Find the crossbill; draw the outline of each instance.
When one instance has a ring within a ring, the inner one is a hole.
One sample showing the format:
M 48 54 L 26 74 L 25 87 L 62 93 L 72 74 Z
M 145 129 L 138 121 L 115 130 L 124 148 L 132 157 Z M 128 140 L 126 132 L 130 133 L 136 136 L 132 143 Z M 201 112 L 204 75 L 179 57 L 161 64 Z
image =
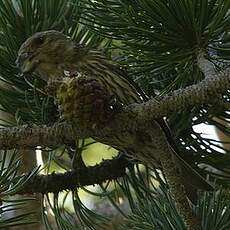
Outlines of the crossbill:
M 21 46 L 18 52 L 17 64 L 23 74 L 26 74 L 34 72 L 38 74 L 50 85 L 57 83 L 54 95 L 60 105 L 60 109 L 65 119 L 74 122 L 89 124 L 97 122 L 103 123 L 103 121 L 111 119 L 116 102 L 123 106 L 135 103 L 141 103 L 148 100 L 147 96 L 137 87 L 135 83 L 129 80 L 125 71 L 120 68 L 118 64 L 108 58 L 99 50 L 91 49 L 77 43 L 73 40 L 60 32 L 51 30 L 51 31 L 38 32 L 26 40 Z M 193 188 L 199 188 L 205 190 L 213 190 L 212 186 L 206 182 L 204 178 L 183 160 L 177 149 L 172 136 L 165 121 L 163 120 L 152 121 L 157 123 L 165 134 L 172 149 L 172 153 L 181 173 L 185 186 L 187 186 L 188 196 L 194 201 L 194 194 L 192 195 Z M 151 159 L 147 159 L 142 163 L 149 163 Z M 154 156 L 155 159 L 159 157 Z

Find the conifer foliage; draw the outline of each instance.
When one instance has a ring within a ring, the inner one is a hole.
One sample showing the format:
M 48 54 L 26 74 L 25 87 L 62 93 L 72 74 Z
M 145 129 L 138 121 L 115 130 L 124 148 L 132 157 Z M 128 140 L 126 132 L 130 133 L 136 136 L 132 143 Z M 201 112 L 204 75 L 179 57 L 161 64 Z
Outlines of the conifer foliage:
M 63 122 L 53 98 L 45 93 L 45 82 L 37 75 L 30 77 L 21 75 L 15 65 L 17 52 L 21 44 L 30 36 L 38 31 L 53 30 L 60 31 L 90 48 L 102 49 L 106 55 L 119 62 L 129 75 L 150 98 L 155 97 L 160 100 L 165 95 L 170 96 L 174 90 L 181 90 L 198 83 L 209 77 L 221 76 L 222 71 L 229 71 L 230 43 L 230 2 L 225 0 L 50 0 L 1 0 L 0 8 L 0 109 L 10 117 L 0 117 L 1 125 L 7 127 L 26 125 L 29 127 L 35 125 L 39 126 L 44 125 L 51 127 Z M 90 190 L 83 185 L 95 184 L 89 180 L 84 180 L 85 184 L 76 184 L 68 189 L 64 187 L 58 191 L 65 190 L 64 199 L 57 190 L 52 196 L 44 194 L 43 223 L 47 229 L 106 229 L 111 217 L 103 215 L 101 211 L 88 208 L 80 198 L 79 187 L 89 194 L 100 198 L 105 208 L 109 201 L 122 217 L 122 221 L 116 229 L 170 229 L 185 230 L 186 228 L 176 208 L 163 175 L 156 170 L 133 162 L 130 164 L 119 155 L 112 160 L 107 160 L 95 166 L 85 168 L 81 165 L 77 172 L 83 172 L 93 177 L 92 173 L 100 169 L 100 175 L 106 177 L 112 171 L 108 181 L 102 184 L 99 178 L 95 183 L 100 185 L 97 190 Z M 230 229 L 229 219 L 230 215 L 229 199 L 230 175 L 230 160 L 228 147 L 228 143 L 197 132 L 195 126 L 201 124 L 212 125 L 220 130 L 224 135 L 229 137 L 229 90 L 225 90 L 217 98 L 211 98 L 209 103 L 193 105 L 185 108 L 178 106 L 178 110 L 165 117 L 175 138 L 177 146 L 184 158 L 204 176 L 209 178 L 216 185 L 217 191 L 213 193 L 200 192 L 198 203 L 192 206 L 195 214 L 201 219 L 202 229 Z M 36 186 L 43 179 L 38 175 L 39 167 L 25 175 L 17 175 L 20 164 L 20 150 L 15 149 L 13 153 L 2 148 L 0 165 L 1 199 L 6 202 L 8 196 L 28 190 L 27 184 L 34 180 L 34 191 L 45 193 L 45 188 L 39 190 Z M 47 172 L 65 170 L 64 178 L 71 178 L 76 172 L 69 172 L 73 167 L 74 153 L 80 155 L 94 146 L 95 142 L 90 139 L 76 140 L 75 151 L 71 148 L 69 143 L 46 148 L 43 155 Z M 33 223 L 31 212 L 8 219 L 0 219 L 0 228 Z M 4 214 L 11 210 L 21 209 L 27 200 L 16 200 L 7 206 L 0 206 L 0 213 Z M 47 211 L 49 206 L 55 216 L 55 226 L 51 225 Z M 122 210 L 121 200 L 129 205 L 126 210 Z M 50 174 L 48 179 L 58 178 L 59 174 Z M 115 171 L 113 166 L 116 162 L 120 162 Z M 200 59 L 207 61 L 202 66 Z M 71 198 L 71 204 L 66 200 Z

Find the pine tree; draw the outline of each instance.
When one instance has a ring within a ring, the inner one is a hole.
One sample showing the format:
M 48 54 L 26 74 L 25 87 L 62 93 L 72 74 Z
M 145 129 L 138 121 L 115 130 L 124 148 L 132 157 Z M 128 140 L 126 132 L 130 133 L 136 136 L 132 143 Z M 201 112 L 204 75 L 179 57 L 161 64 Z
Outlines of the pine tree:
M 154 119 L 159 115 L 167 120 L 181 155 L 187 162 L 215 185 L 217 192 L 200 192 L 197 204 L 192 206 L 194 211 L 201 221 L 202 229 L 230 229 L 229 218 L 230 214 L 229 199 L 229 149 L 219 144 L 229 144 L 196 132 L 194 126 L 201 124 L 213 125 L 229 137 L 229 59 L 230 53 L 229 14 L 230 2 L 225 0 L 144 0 L 120 1 L 110 0 L 103 1 L 83 0 L 18 0 L 13 1 L 1 0 L 0 5 L 0 71 L 1 81 L 0 98 L 1 110 L 11 116 L 11 120 L 1 122 L 7 128 L 0 130 L 1 162 L 0 178 L 2 182 L 1 197 L 6 201 L 8 196 L 16 194 L 34 193 L 50 194 L 42 196 L 44 200 L 42 213 L 43 223 L 47 229 L 105 229 L 112 220 L 102 213 L 109 201 L 125 220 L 116 229 L 187 229 L 179 214 L 164 177 L 158 170 L 141 165 L 134 160 L 128 159 L 121 154 L 109 160 L 102 160 L 98 165 L 87 167 L 82 162 L 85 153 L 92 150 L 97 151 L 95 140 L 81 138 L 87 137 L 87 132 L 79 134 L 79 130 L 64 124 L 53 98 L 47 95 L 45 88 L 46 83 L 38 76 L 21 76 L 15 65 L 18 49 L 25 40 L 37 31 L 58 30 L 90 48 L 102 49 L 107 56 L 119 62 L 129 75 L 152 100 L 143 107 L 128 107 L 126 112 L 133 111 L 144 119 Z M 17 173 L 23 162 L 20 158 L 21 149 L 29 147 L 33 149 L 42 144 L 43 154 L 47 175 L 38 175 L 39 167 L 24 175 Z M 0 229 L 9 226 L 33 223 L 32 212 L 9 219 L 0 219 Z M 96 197 L 104 197 L 100 203 L 103 208 L 90 209 L 82 202 L 79 188 Z M 18 199 L 7 207 L 1 206 L 1 215 L 12 209 L 22 208 L 27 200 Z M 55 224 L 51 226 L 50 217 L 47 213 L 50 207 L 55 217 Z M 99 184 L 96 191 L 84 186 Z M 156 113 L 144 114 L 145 111 L 155 111 L 150 109 L 155 107 Z M 82 139 L 70 141 L 74 134 Z M 129 206 L 124 211 L 122 201 Z M 67 206 L 67 197 L 73 200 Z M 62 133 L 63 130 L 70 130 L 70 133 Z M 44 143 L 36 143 L 40 139 Z M 64 191 L 64 199 L 60 194 Z M 94 133 L 100 133 L 99 129 Z M 15 152 L 10 151 L 13 147 Z M 135 119 L 135 115 L 130 119 Z

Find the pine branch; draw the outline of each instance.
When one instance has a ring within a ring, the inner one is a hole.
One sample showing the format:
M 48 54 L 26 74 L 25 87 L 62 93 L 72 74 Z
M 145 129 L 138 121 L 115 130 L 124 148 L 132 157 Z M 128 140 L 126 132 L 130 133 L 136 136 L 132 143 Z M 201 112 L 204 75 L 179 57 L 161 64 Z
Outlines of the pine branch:
M 73 126 L 66 124 L 59 124 L 53 127 L 22 127 L 0 130 L 0 148 L 6 149 L 19 148 L 34 148 L 39 145 L 53 147 L 62 144 L 67 144 L 76 138 L 86 137 L 90 136 L 101 142 L 106 143 L 119 148 L 124 148 L 128 147 L 138 153 L 137 158 L 143 154 L 152 155 L 149 149 L 154 150 L 154 154 L 159 155 L 159 142 L 163 144 L 167 143 L 157 137 L 164 139 L 159 131 L 157 126 L 152 126 L 152 120 L 163 116 L 167 116 L 176 111 L 195 106 L 193 105 L 213 104 L 217 102 L 216 98 L 223 99 L 221 94 L 226 92 L 229 88 L 229 72 L 217 74 L 210 71 L 209 64 L 201 55 L 198 59 L 199 66 L 205 77 L 203 81 L 196 85 L 189 86 L 186 89 L 175 91 L 171 94 L 150 101 L 142 105 L 132 105 L 117 112 L 112 124 L 106 124 L 105 127 L 93 127 L 89 130 L 85 130 L 80 127 Z M 206 42 L 217 40 L 222 31 L 227 31 L 228 20 L 222 20 L 228 9 L 227 4 L 223 6 L 224 0 L 219 4 L 204 4 L 194 3 L 189 9 L 201 9 L 199 13 L 194 16 L 196 23 L 194 27 L 190 24 L 190 14 L 187 7 L 177 7 L 177 12 L 172 5 L 166 7 L 162 4 L 154 4 L 144 8 L 144 3 L 140 0 L 140 6 L 135 2 L 136 7 L 132 4 L 127 4 L 128 13 L 124 15 L 119 12 L 120 8 L 124 13 L 125 3 L 118 7 L 112 7 L 116 11 L 118 8 L 118 13 L 113 14 L 122 22 L 122 18 L 126 15 L 133 20 L 125 20 L 125 26 L 113 26 L 115 25 L 122 25 L 109 17 L 103 17 L 104 13 L 108 14 L 108 7 L 113 12 L 109 4 L 105 11 L 102 7 L 101 11 L 95 7 L 92 11 L 99 15 L 106 22 L 111 24 L 107 27 L 99 25 L 99 28 L 110 31 L 116 31 L 120 38 L 130 44 L 133 43 L 133 48 L 127 45 L 125 47 L 135 54 L 135 49 L 139 50 L 141 45 L 143 53 L 145 53 L 145 48 L 150 51 L 146 58 L 157 63 L 151 67 L 156 70 L 161 69 L 162 59 L 166 64 L 170 63 L 169 58 L 173 61 L 177 56 L 177 63 L 182 63 L 178 68 L 180 72 L 183 72 L 185 62 L 189 67 L 192 49 L 198 45 L 202 47 L 206 47 Z M 180 191 L 180 178 L 174 177 L 176 169 L 169 158 L 170 152 L 166 149 L 161 156 L 161 162 L 165 159 L 163 167 L 172 191 L 185 219 L 189 219 L 191 215 L 188 204 L 182 199 L 185 199 L 184 191 Z M 42 179 L 39 185 L 39 178 L 37 188 L 46 186 L 59 184 L 59 174 L 53 174 Z M 11 35 L 18 31 L 24 31 L 21 26 L 17 26 L 20 30 L 15 30 L 14 23 L 10 23 L 6 20 L 1 24 L 6 25 L 14 25 L 7 28 L 6 33 L 3 33 L 6 41 L 16 37 Z M 180 20 L 170 20 L 169 24 L 168 14 L 166 9 L 172 10 L 179 13 L 173 15 L 184 15 L 183 19 L 189 23 L 183 23 L 185 30 L 181 29 L 181 24 Z M 112 137 L 115 132 L 119 136 L 121 140 L 128 134 L 132 133 L 129 138 L 129 143 L 122 143 Z M 38 26 L 29 26 L 31 20 L 24 16 L 28 35 Z M 37 4 L 39 10 L 34 12 L 40 12 L 47 17 L 46 12 L 48 8 L 46 4 Z M 146 139 L 152 142 L 147 150 L 142 141 Z M 5 78 L 9 80 L 11 75 L 15 79 L 14 74 L 9 74 L 6 70 Z M 65 175 L 62 182 L 70 186 L 68 183 L 69 178 Z M 57 18 L 63 17 L 54 17 L 55 24 L 59 24 L 59 28 L 64 28 L 63 24 L 57 23 Z M 6 46 L 8 50 L 16 50 L 11 41 L 10 46 Z M 148 22 L 147 15 L 151 15 L 149 24 L 150 28 L 146 26 L 144 22 Z M 160 18 L 160 22 L 158 22 L 159 15 L 158 10 L 166 13 Z M 25 3 L 25 14 L 26 16 L 30 5 Z M 162 44 L 166 44 L 167 50 L 170 55 L 165 55 L 165 50 Z M 175 65 L 168 66 L 167 71 L 175 69 Z M 92 20 L 93 27 L 97 28 L 95 24 L 97 20 Z M 11 102 L 10 111 L 19 106 L 12 106 Z M 66 28 L 65 31 L 74 31 L 75 29 Z M 63 20 L 69 27 L 70 21 Z M 161 46 L 164 52 L 157 52 Z M 58 16 L 64 14 L 57 10 Z M 220 105 L 228 107 L 227 102 Z M 125 33 L 121 33 L 121 29 L 125 28 Z M 133 17 L 129 12 L 136 12 Z M 75 175 L 75 180 L 78 180 L 79 175 Z M 135 21 L 135 25 L 133 27 L 131 21 Z M 2 17 L 14 19 L 16 17 Z M 28 113 L 25 113 L 24 117 L 28 117 Z M 88 175 L 86 171 L 81 175 Z M 190 226 L 194 226 L 192 219 Z M 6 108 L 8 108 L 9 103 L 6 103 Z M 92 45 L 96 41 L 92 39 Z M 140 58 L 141 64 L 144 58 Z M 185 75 L 181 74 L 181 80 Z M 90 170 L 94 173 L 94 167 Z M 162 26 L 159 31 L 159 25 L 164 25 Z M 143 17 L 141 10 L 143 6 Z M 46 22 L 51 20 L 40 20 Z M 163 30 L 167 28 L 166 34 Z M 171 34 L 171 28 L 173 28 L 173 33 Z M 179 33 L 175 32 L 177 27 Z M 179 195 L 183 196 L 181 201 Z M 71 4 L 70 9 L 74 9 Z M 122 34 L 126 34 L 123 39 Z M 44 30 L 43 24 L 39 22 L 42 26 Z M 34 29 L 31 32 L 30 27 Z M 195 34 L 195 37 L 189 36 Z M 170 25 L 169 29 L 166 25 Z M 188 32 L 186 28 L 190 28 Z M 155 140 L 155 136 L 159 139 Z
M 166 116 L 170 116 L 174 112 L 186 109 L 192 108 L 193 106 L 197 106 L 205 104 L 216 104 L 214 98 L 219 97 L 227 91 L 230 87 L 230 67 L 224 71 L 208 77 L 201 81 L 200 83 L 189 86 L 183 89 L 176 90 L 166 95 L 161 97 L 157 97 L 157 99 L 153 99 L 149 101 L 143 106 L 132 105 L 127 108 L 127 112 L 131 112 L 137 116 L 141 119 L 145 120 L 149 118 L 151 113 L 151 118 L 156 118 Z M 205 70 L 205 74 L 208 71 L 210 70 Z M 229 106 L 226 102 L 224 105 Z
M 178 172 L 178 168 L 173 159 L 173 155 L 170 156 L 170 149 L 167 150 L 165 145 L 161 148 L 166 150 L 161 152 L 161 160 L 163 171 L 164 172 L 168 182 L 170 190 L 175 201 L 175 204 L 179 213 L 183 219 L 188 230 L 201 230 L 201 224 L 199 220 L 196 216 L 191 209 L 189 202 L 187 198 L 185 188 L 181 182 L 181 176 Z
M 65 144 L 72 143 L 74 140 L 82 138 L 89 137 L 89 133 L 88 130 L 83 130 L 75 126 L 74 128 L 71 124 L 64 123 L 60 123 L 55 125 L 51 127 L 43 126 L 30 126 L 26 125 L 17 127 L 7 128 L 0 129 L 0 149 L 5 149 L 22 148 L 20 147 L 27 148 L 34 148 L 39 145 L 49 147 L 56 147 L 61 144 Z
M 183 186 L 181 186 L 181 178 L 177 173 L 175 162 L 172 158 L 172 153 L 165 136 L 157 123 L 153 122 L 154 118 L 159 117 L 159 108 L 163 109 L 166 103 L 167 112 L 170 112 L 170 106 L 172 103 L 174 111 L 196 105 L 201 105 L 205 103 L 210 103 L 214 95 L 218 96 L 229 88 L 229 69 L 225 72 L 206 78 L 198 84 L 190 86 L 182 90 L 178 90 L 167 96 L 159 102 L 154 99 L 146 103 L 142 104 L 132 105 L 117 112 L 112 122 L 108 124 L 98 125 L 93 126 L 87 131 L 80 127 L 59 124 L 53 127 L 39 127 L 31 128 L 30 127 L 1 129 L 0 137 L 2 148 L 28 147 L 45 146 L 57 146 L 57 145 L 71 142 L 76 138 L 92 137 L 96 140 L 105 144 L 115 146 L 119 149 L 126 149 L 130 151 L 135 158 L 145 163 L 153 163 L 160 160 L 162 167 L 170 186 L 171 191 L 174 196 L 179 211 L 189 229 L 200 229 L 200 225 L 194 215 L 186 198 L 186 193 Z M 44 192 L 57 191 L 65 189 L 73 189 L 77 187 L 78 183 L 83 185 L 100 183 L 107 179 L 113 179 L 123 175 L 125 171 L 125 166 L 119 175 L 114 167 L 112 171 L 106 170 L 102 167 L 102 178 L 99 177 L 100 173 L 94 171 L 96 168 L 84 168 L 89 171 L 79 172 L 68 172 L 65 174 L 55 174 L 44 177 L 36 178 L 28 188 L 43 188 Z M 157 105 L 158 109 L 152 110 Z M 125 142 L 120 140 L 126 140 Z
M 156 99 L 152 99 L 145 103 L 141 104 L 133 104 L 124 108 L 116 114 L 112 123 L 106 124 L 105 127 L 94 127 L 90 130 L 85 130 L 78 127 L 63 123 L 64 124 L 57 124 L 52 127 L 42 126 L 38 126 L 32 127 L 26 126 L 10 128 L 0 129 L 0 149 L 10 149 L 22 147 L 33 148 L 39 145 L 53 147 L 62 144 L 70 143 L 77 138 L 85 138 L 90 136 L 95 138 L 102 142 L 104 136 L 111 136 L 114 132 L 119 133 L 131 128 L 133 129 L 138 126 L 145 126 L 146 122 L 160 117 L 169 115 L 173 112 L 187 108 L 207 103 L 209 104 L 213 103 L 213 98 L 220 96 L 223 93 L 230 88 L 230 69 L 226 69 L 225 71 L 217 74 L 215 76 L 206 78 L 198 84 L 189 86 L 184 89 L 177 90 L 165 96 Z
M 197 63 L 200 69 L 203 73 L 205 77 L 206 78 L 215 77 L 216 72 L 214 66 L 209 60 L 205 58 L 205 51 L 201 50 L 200 50 L 197 57 Z
M 100 184 L 107 180 L 111 180 L 116 179 L 120 177 L 124 177 L 126 168 L 130 163 L 123 155 L 119 155 L 119 156 L 110 160 L 105 160 L 98 164 L 94 166 L 85 167 L 77 169 L 73 171 L 68 171 L 64 173 L 53 173 L 49 175 L 37 175 L 31 178 L 25 185 L 21 190 L 17 191 L 17 194 L 40 193 L 44 194 L 52 192 L 53 193 L 57 193 L 64 190 L 74 190 L 80 187 L 90 185 Z

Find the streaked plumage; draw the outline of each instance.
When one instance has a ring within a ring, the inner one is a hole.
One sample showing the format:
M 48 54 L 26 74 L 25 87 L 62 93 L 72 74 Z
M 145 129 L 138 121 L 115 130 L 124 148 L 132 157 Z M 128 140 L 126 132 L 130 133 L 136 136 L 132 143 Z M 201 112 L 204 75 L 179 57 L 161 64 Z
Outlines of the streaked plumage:
M 85 74 L 87 76 L 91 76 L 112 95 L 121 103 L 125 105 L 133 103 L 140 103 L 147 100 L 146 95 L 132 82 L 128 79 L 126 73 L 115 63 L 111 60 L 106 58 L 100 51 L 95 50 L 91 50 L 76 43 L 61 33 L 56 31 L 47 31 L 43 32 L 37 33 L 25 41 L 19 50 L 17 62 L 23 73 L 33 72 L 37 72 L 44 80 L 49 81 L 53 79 L 63 78 L 66 77 L 65 71 L 69 71 L 71 75 L 76 72 Z M 157 121 L 160 126 L 164 131 L 166 136 L 175 156 L 177 162 L 180 166 L 182 174 L 181 176 L 185 178 L 185 184 L 192 187 L 194 186 L 206 190 L 212 190 L 212 187 L 196 172 L 185 162 L 181 158 L 176 151 L 176 146 L 174 143 L 173 139 L 167 126 L 163 119 Z M 189 197 L 193 197 L 191 193 Z M 189 191 L 190 187 L 186 190 Z

